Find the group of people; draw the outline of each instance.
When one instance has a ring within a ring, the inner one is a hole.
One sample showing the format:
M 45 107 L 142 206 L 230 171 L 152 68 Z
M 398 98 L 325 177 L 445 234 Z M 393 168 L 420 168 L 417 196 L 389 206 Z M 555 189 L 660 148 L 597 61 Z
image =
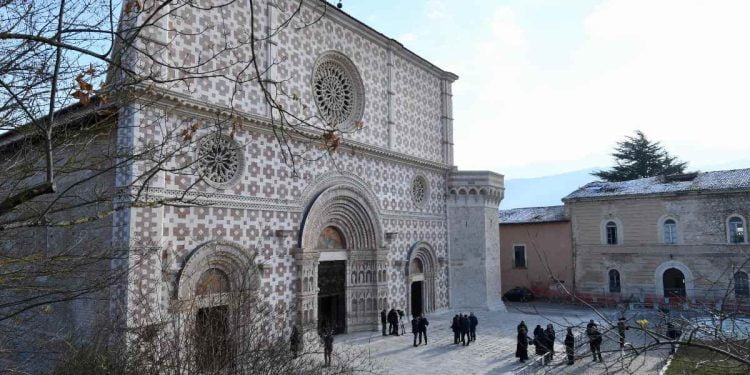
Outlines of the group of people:
M 403 322 L 404 313 L 403 310 L 397 310 L 393 308 L 390 311 L 386 312 L 386 309 L 383 309 L 380 314 L 381 318 L 382 330 L 382 335 L 385 336 L 389 335 L 393 335 L 397 336 L 405 334 L 405 328 Z M 386 327 L 388 327 L 388 333 L 386 333 Z M 399 333 L 399 327 L 401 332 Z
M 460 343 L 464 346 L 468 346 L 471 342 L 476 341 L 476 328 L 478 325 L 478 320 L 472 311 L 469 315 L 463 314 L 456 314 L 453 319 L 450 327 L 454 334 L 454 344 L 458 344 Z
M 516 356 L 522 363 L 529 359 L 528 352 L 528 347 L 530 344 L 535 346 L 535 354 L 542 356 L 542 363 L 547 364 L 554 356 L 555 351 L 554 349 L 556 334 L 553 324 L 548 324 L 545 330 L 541 325 L 537 325 L 533 332 L 533 338 L 528 336 L 528 328 L 524 320 L 517 327 L 517 341 Z M 574 363 L 575 345 L 575 338 L 571 329 L 569 326 L 564 342 L 566 350 L 567 360 L 567 364 L 570 365 Z

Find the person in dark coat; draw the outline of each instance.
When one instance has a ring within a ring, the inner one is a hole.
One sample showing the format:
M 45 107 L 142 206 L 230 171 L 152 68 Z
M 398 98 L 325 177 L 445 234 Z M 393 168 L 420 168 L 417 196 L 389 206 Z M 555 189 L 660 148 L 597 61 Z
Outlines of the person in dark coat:
M 475 316 L 472 311 L 469 316 L 470 330 L 470 341 L 473 341 L 472 342 L 476 340 L 476 328 L 478 325 L 478 320 L 476 316 Z
M 395 309 L 392 308 L 389 312 L 388 314 L 389 330 L 389 334 L 398 336 L 399 335 L 398 330 L 398 314 Z
M 537 325 L 533 332 L 533 337 L 535 348 L 535 353 L 541 356 L 546 355 L 547 351 L 545 344 L 545 335 L 544 330 L 541 325 Z
M 323 339 L 324 345 L 324 366 L 328 368 L 331 364 L 331 357 L 333 349 L 333 345 L 334 339 L 332 330 L 328 330 L 326 334 Z
M 419 334 L 420 325 L 419 321 L 419 317 L 415 316 L 414 316 L 411 322 L 412 330 L 413 336 L 414 334 L 414 339 L 413 344 L 415 347 L 418 346 L 417 341 Z M 421 338 L 420 340 L 420 345 L 421 343 Z
M 382 335 L 385 336 L 386 336 L 387 315 L 386 310 L 387 309 L 383 309 L 380 314 L 381 318 L 382 328 Z
M 554 356 L 554 345 L 556 337 L 556 333 L 552 324 L 548 324 L 546 329 L 545 332 L 545 343 L 548 350 L 549 350 L 548 359 L 552 359 Z
M 456 314 L 453 318 L 452 323 L 450 327 L 454 334 L 454 344 L 458 344 L 460 340 L 460 321 L 459 314 Z
M 527 330 L 519 325 L 517 336 L 517 346 L 515 355 L 522 363 L 529 359 L 528 355 L 528 351 L 529 339 L 527 335 Z
M 528 327 L 526 325 L 525 321 L 522 320 L 517 327 L 517 332 L 520 332 L 522 328 L 523 329 L 527 332 L 528 332 Z
M 429 324 L 429 322 L 426 317 L 423 316 L 425 315 L 421 315 L 419 321 L 419 325 L 420 343 L 420 345 L 423 337 L 424 341 L 424 345 L 427 345 L 427 328 Z
M 567 365 L 571 365 L 574 364 L 575 348 L 575 338 L 572 331 L 572 327 L 568 327 L 566 336 L 564 342 L 567 358 Z
M 617 328 L 619 336 L 619 340 L 620 348 L 624 348 L 625 344 L 626 335 L 625 331 L 629 329 L 627 325 L 626 320 L 622 315 L 618 320 L 617 324 Z
M 592 353 L 593 361 L 597 361 L 597 357 L 600 362 L 602 362 L 601 350 L 601 346 L 603 338 L 601 333 L 596 325 L 591 328 L 589 336 L 590 344 L 590 348 Z
M 299 354 L 301 350 L 302 342 L 302 337 L 297 327 L 297 325 L 293 325 L 291 332 L 290 341 L 290 348 L 293 355 L 296 358 Z
M 467 315 L 462 314 L 460 319 L 461 329 L 461 339 L 464 346 L 468 346 L 470 343 L 470 339 L 469 335 L 470 329 L 470 323 Z

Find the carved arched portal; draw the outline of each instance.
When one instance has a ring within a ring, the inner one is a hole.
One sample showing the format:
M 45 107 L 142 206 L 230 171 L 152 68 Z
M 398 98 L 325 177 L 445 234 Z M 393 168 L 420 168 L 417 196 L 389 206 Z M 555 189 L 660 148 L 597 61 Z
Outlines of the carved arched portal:
M 381 248 L 383 234 L 375 198 L 366 190 L 356 185 L 343 182 L 326 188 L 311 199 L 303 219 L 299 239 L 299 248 L 295 254 L 299 286 L 298 293 L 298 318 L 305 325 L 316 325 L 320 329 L 331 329 L 338 333 L 376 329 L 379 321 L 378 310 L 382 308 L 387 295 L 385 272 L 386 266 L 385 248 Z
M 408 255 L 407 278 L 406 276 L 407 286 L 406 290 L 409 294 L 407 300 L 409 304 L 409 312 L 412 316 L 434 311 L 436 307 L 435 303 L 436 289 L 435 281 L 437 273 L 439 269 L 437 259 L 433 248 L 427 242 L 417 242 L 411 248 Z

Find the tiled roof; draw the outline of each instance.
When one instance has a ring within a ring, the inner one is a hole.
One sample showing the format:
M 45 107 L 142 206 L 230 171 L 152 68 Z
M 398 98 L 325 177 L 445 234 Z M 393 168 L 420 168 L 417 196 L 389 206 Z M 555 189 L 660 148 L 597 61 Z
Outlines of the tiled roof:
M 563 201 L 579 199 L 612 197 L 638 195 L 653 195 L 684 192 L 738 191 L 750 191 L 750 168 L 746 169 L 740 169 L 668 176 L 660 176 L 620 182 L 608 182 L 596 181 L 587 184 L 565 197 Z
M 500 224 L 540 223 L 547 222 L 567 221 L 568 219 L 564 206 L 550 206 L 546 207 L 541 207 L 519 208 L 504 210 L 499 210 L 499 220 Z

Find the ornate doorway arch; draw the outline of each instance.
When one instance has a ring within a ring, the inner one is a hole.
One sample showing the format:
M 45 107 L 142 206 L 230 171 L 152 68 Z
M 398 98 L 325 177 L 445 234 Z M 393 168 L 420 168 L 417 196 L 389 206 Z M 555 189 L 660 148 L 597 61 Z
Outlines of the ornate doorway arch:
M 328 329 L 332 328 L 337 332 L 349 332 L 375 329 L 378 323 L 378 310 L 386 299 L 387 281 L 384 276 L 387 265 L 386 252 L 382 245 L 383 233 L 375 198 L 370 192 L 356 185 L 340 180 L 341 184 L 326 187 L 311 198 L 304 215 L 298 239 L 298 248 L 294 252 L 298 283 L 298 319 L 303 325 Z M 335 327 L 325 327 L 332 322 Z
M 670 297 L 670 294 L 677 294 L 680 299 L 686 298 L 690 301 L 694 300 L 695 288 L 694 284 L 695 280 L 690 269 L 683 263 L 675 260 L 671 260 L 663 263 L 657 267 L 654 274 L 655 290 L 655 294 L 661 298 Z M 671 295 L 673 300 L 676 296 Z
M 408 261 L 406 270 L 407 294 L 408 292 L 407 303 L 409 304 L 408 311 L 411 315 L 433 312 L 436 307 L 436 287 L 435 282 L 436 274 L 439 269 L 435 252 L 431 245 L 426 242 L 421 241 L 413 244 L 408 253 Z

